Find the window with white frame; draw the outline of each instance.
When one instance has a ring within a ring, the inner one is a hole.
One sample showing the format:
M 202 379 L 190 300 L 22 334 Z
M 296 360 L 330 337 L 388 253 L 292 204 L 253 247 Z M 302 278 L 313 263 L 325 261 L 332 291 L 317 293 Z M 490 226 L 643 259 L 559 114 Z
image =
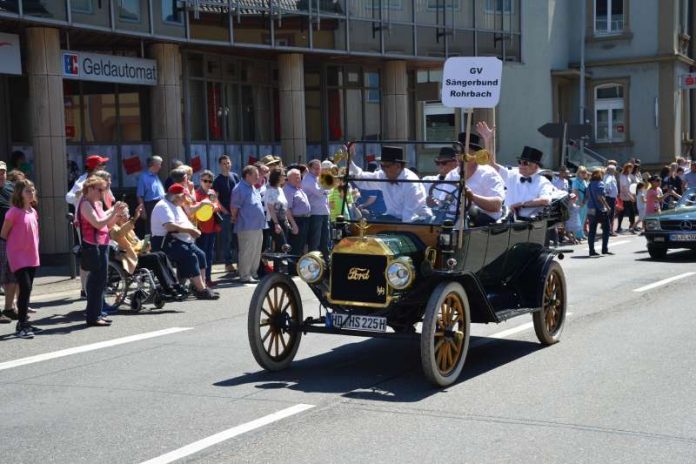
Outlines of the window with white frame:
M 595 113 L 595 141 L 603 143 L 614 143 L 626 141 L 626 131 L 624 105 L 624 89 L 623 85 L 617 84 L 607 84 L 595 87 L 595 99 L 594 103 Z
M 594 30 L 596 35 L 606 35 L 621 34 L 624 29 L 624 0 L 594 0 Z

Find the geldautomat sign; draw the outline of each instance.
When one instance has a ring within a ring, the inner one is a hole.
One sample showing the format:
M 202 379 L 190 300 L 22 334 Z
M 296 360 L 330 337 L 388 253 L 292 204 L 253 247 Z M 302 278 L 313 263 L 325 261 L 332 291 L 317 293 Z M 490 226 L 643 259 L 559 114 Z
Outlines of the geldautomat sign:
M 153 86 L 157 84 L 157 66 L 156 61 L 152 60 L 128 57 L 69 51 L 62 51 L 62 68 L 64 78 L 79 80 Z

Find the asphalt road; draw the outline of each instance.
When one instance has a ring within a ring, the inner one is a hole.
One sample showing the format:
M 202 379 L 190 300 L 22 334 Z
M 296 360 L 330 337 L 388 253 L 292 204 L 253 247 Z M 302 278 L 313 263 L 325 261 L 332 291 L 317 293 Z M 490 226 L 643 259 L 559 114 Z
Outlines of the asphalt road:
M 33 319 L 47 330 L 33 340 L 14 339 L 11 326 L 0 325 L 0 463 L 54 463 L 232 462 L 315 463 L 372 462 L 531 462 L 696 463 L 696 403 L 693 399 L 696 376 L 696 273 L 696 253 L 672 252 L 664 262 L 649 261 L 641 236 L 614 237 L 609 247 L 617 255 L 588 259 L 585 246 L 562 261 L 569 287 L 569 317 L 561 343 L 544 349 L 536 340 L 527 315 L 500 325 L 473 326 L 472 344 L 460 382 L 443 390 L 432 388 L 421 375 L 418 343 L 309 334 L 303 339 L 294 365 L 282 373 L 263 373 L 251 357 L 246 334 L 246 313 L 253 286 L 223 286 L 219 302 L 170 303 L 162 310 L 117 314 L 113 327 L 85 329 L 81 317 L 82 302 L 48 296 L 36 304 L 40 312 Z M 304 289 L 305 315 L 317 308 L 312 294 Z M 641 291 L 635 290 L 672 277 L 681 278 Z

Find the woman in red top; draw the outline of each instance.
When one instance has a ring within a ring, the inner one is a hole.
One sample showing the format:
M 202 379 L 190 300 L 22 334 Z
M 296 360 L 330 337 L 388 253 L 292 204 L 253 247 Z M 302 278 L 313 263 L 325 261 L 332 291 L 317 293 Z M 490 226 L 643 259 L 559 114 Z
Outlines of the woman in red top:
M 220 209 L 220 205 L 218 201 L 216 192 L 211 188 L 214 180 L 214 174 L 208 170 L 204 170 L 200 176 L 200 185 L 195 191 L 195 201 L 199 204 L 205 200 L 209 200 L 214 208 L 213 217 L 205 221 L 198 221 L 197 225 L 202 235 L 196 240 L 196 244 L 205 254 L 208 265 L 206 267 L 206 285 L 213 288 L 216 284 L 212 281 L 211 272 L 215 250 L 215 242 L 216 234 L 221 230 L 221 226 L 215 222 L 215 215 L 219 213 Z
M 105 212 L 102 205 L 103 196 L 107 188 L 107 184 L 102 178 L 90 175 L 83 185 L 82 196 L 78 205 L 79 220 L 82 244 L 82 253 L 85 253 L 85 263 L 90 264 L 89 273 L 86 284 L 87 301 L 86 318 L 88 326 L 110 326 L 110 321 L 101 317 L 104 298 L 104 293 L 107 281 L 107 274 L 109 254 L 109 227 L 113 226 L 117 219 L 119 214 L 123 212 L 127 206 L 124 202 L 117 202 L 111 210 Z

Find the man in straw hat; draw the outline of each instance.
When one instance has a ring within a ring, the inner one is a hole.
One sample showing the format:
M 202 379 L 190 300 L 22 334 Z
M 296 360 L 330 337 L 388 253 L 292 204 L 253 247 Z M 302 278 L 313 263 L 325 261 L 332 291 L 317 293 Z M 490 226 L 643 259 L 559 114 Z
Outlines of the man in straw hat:
M 505 202 L 508 207 L 513 210 L 518 218 L 531 218 L 543 210 L 546 206 L 550 205 L 554 192 L 553 185 L 547 178 L 540 174 L 540 170 L 543 166 L 542 161 L 543 153 L 537 149 L 526 145 L 518 159 L 518 168 L 509 169 L 497 163 L 495 153 L 490 149 L 494 132 L 485 122 L 478 122 L 477 131 L 484 140 L 484 146 L 489 150 L 490 156 L 489 164 L 496 169 L 506 184 L 506 197 Z
M 431 218 L 433 214 L 426 204 L 427 193 L 422 183 L 418 182 L 402 182 L 406 181 L 415 181 L 419 180 L 418 176 L 405 167 L 404 153 L 402 147 L 383 146 L 380 160 L 381 170 L 374 172 L 365 172 L 351 161 L 350 168 L 350 174 L 357 178 L 366 180 L 355 182 L 360 189 L 378 190 L 382 192 L 386 207 L 386 214 L 404 222 L 409 222 Z M 373 179 L 379 182 L 369 182 Z

